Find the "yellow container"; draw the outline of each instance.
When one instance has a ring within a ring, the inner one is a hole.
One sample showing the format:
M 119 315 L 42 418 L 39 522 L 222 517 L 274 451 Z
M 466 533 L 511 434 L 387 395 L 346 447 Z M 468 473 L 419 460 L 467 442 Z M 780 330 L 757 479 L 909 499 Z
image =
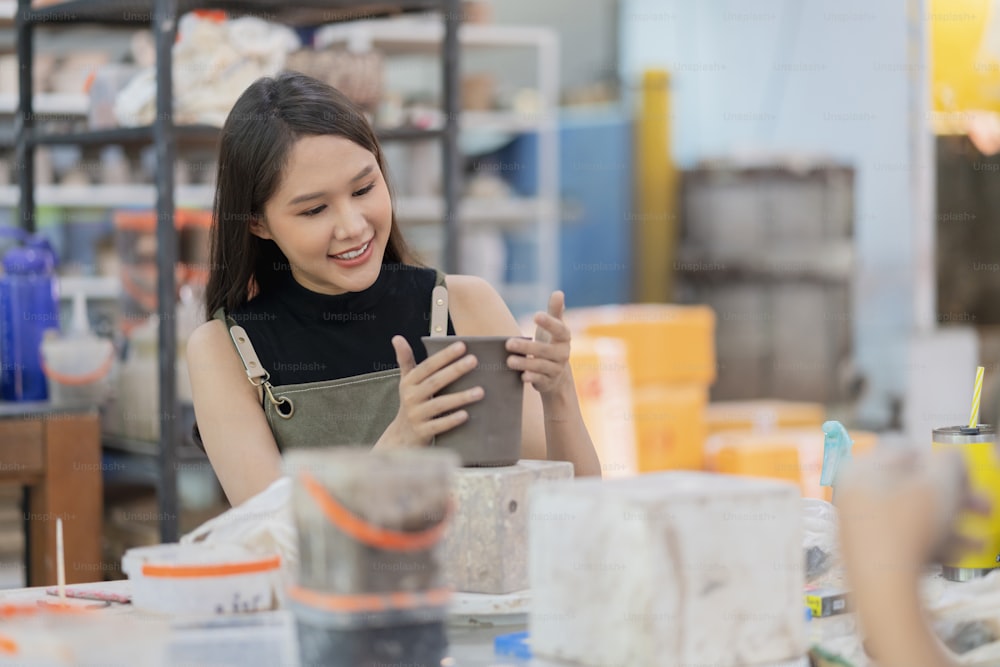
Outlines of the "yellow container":
M 752 447 L 728 447 L 718 452 L 714 464 L 717 473 L 767 478 L 788 481 L 797 485 L 802 489 L 801 466 L 798 449 L 780 443 L 774 446 Z
M 931 68 L 930 75 L 933 110 L 937 112 L 949 112 L 955 116 L 956 124 L 940 128 L 945 131 L 964 132 L 964 112 L 975 110 L 1000 110 L 1000 62 L 997 58 L 997 36 L 993 27 L 996 23 L 991 14 L 994 3 L 989 0 L 931 0 L 927 8 L 927 16 L 929 20 Z
M 1000 565 L 1000 463 L 996 450 L 996 436 L 995 427 L 991 425 L 980 425 L 972 429 L 959 426 L 941 428 L 933 430 L 933 448 L 942 450 L 953 448 L 961 452 L 966 463 L 969 481 L 973 491 L 989 498 L 994 506 L 989 517 L 968 514 L 960 518 L 959 530 L 962 534 L 983 542 L 982 548 L 966 554 L 954 562 L 942 563 L 944 577 L 953 581 L 964 581 L 984 576 Z
M 799 484 L 804 497 L 816 498 L 831 501 L 832 489 L 820 485 L 823 455 L 824 435 L 819 426 L 812 428 L 779 429 L 768 432 L 750 432 L 728 431 L 712 435 L 708 438 L 705 448 L 705 470 L 730 474 L 769 477 L 794 481 Z M 874 432 L 851 430 L 850 435 L 853 442 L 852 457 L 861 456 L 875 448 L 879 439 Z
M 582 309 L 567 316 L 570 326 L 589 336 L 618 338 L 626 342 L 630 375 L 633 387 L 669 384 L 694 384 L 710 386 L 716 379 L 715 331 L 715 313 L 710 307 L 701 305 L 685 306 L 662 304 L 633 304 Z
M 758 432 L 776 429 L 821 427 L 826 420 L 826 411 L 824 405 L 817 403 L 783 401 L 779 400 L 718 401 L 708 405 L 707 414 L 707 426 L 709 435 L 729 431 L 749 431 Z
M 633 391 L 633 405 L 629 416 L 634 425 L 637 442 L 637 460 L 639 472 L 649 472 L 667 470 L 702 470 L 704 465 L 704 446 L 706 435 L 704 415 L 708 400 L 708 388 L 700 385 L 664 385 L 653 387 L 647 387 Z

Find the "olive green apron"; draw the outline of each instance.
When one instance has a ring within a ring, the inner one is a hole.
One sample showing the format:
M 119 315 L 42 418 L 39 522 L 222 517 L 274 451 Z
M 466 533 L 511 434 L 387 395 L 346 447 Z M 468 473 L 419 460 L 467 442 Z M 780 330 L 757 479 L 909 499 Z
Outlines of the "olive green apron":
M 373 446 L 396 416 L 399 408 L 399 368 L 332 380 L 276 386 L 270 385 L 268 372 L 262 366 L 245 331 L 220 307 L 212 317 L 225 323 L 252 385 L 262 388 L 264 412 L 280 451 L 294 448 L 339 445 Z M 430 335 L 447 335 L 448 307 L 445 274 L 438 271 L 431 304 Z

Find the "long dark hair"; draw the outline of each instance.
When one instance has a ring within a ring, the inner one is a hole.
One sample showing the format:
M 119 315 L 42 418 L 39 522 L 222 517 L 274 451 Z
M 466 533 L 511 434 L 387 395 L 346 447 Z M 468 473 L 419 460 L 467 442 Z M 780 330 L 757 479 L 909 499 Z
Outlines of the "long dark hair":
M 383 154 L 375 133 L 360 109 L 338 90 L 318 80 L 297 72 L 284 72 L 277 76 L 258 79 L 240 95 L 222 128 L 210 245 L 211 263 L 205 298 L 208 319 L 222 306 L 229 312 L 246 303 L 255 293 L 266 290 L 278 282 L 283 271 L 288 271 L 289 262 L 275 243 L 253 235 L 250 230 L 252 219 L 263 214 L 264 205 L 277 189 L 292 146 L 300 137 L 324 135 L 341 136 L 372 152 L 388 183 Z M 393 211 L 391 227 L 383 262 L 415 264 L 416 260 L 403 238 Z

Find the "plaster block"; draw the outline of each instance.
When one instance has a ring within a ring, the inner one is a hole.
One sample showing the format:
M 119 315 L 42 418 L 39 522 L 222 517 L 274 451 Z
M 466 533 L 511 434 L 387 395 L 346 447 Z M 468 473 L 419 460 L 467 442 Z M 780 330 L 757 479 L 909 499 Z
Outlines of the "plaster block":
M 528 555 L 529 489 L 543 482 L 572 479 L 574 467 L 569 462 L 522 460 L 515 465 L 502 467 L 462 468 L 455 473 L 453 485 L 455 512 L 443 544 L 447 579 L 456 591 L 501 595 L 529 588 L 528 569 Z
M 612 480 L 581 479 L 538 486 L 531 493 L 530 578 L 533 601 L 529 619 L 534 654 L 596 667 L 678 667 L 704 664 L 716 667 L 765 665 L 801 659 L 806 653 L 803 590 L 805 584 L 799 488 L 786 482 L 694 472 L 666 472 Z

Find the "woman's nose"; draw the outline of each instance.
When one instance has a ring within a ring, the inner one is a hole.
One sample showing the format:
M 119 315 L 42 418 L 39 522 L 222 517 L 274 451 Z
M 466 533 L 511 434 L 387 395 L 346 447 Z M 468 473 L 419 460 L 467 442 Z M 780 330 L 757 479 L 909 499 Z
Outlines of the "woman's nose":
M 364 233 L 367 223 L 361 211 L 353 207 L 345 207 L 335 219 L 333 232 L 336 239 L 341 240 L 350 239 L 361 235 Z

